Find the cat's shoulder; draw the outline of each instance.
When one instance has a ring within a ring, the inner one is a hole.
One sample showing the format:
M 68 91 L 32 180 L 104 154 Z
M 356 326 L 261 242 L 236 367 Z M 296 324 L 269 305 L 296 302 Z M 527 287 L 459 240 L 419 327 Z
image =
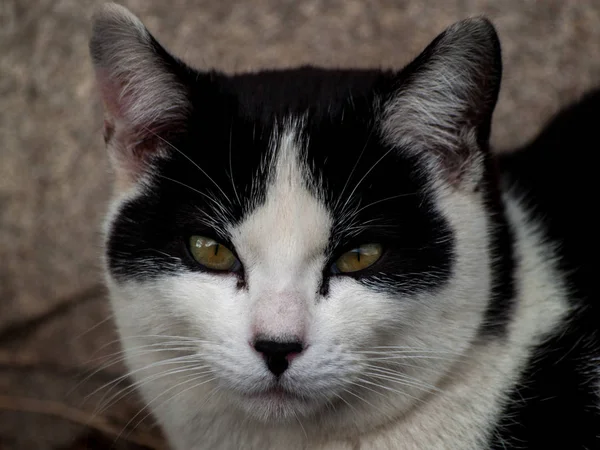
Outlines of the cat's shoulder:
M 596 299 L 594 306 L 600 319 L 600 284 L 596 279 L 600 247 L 599 230 L 596 207 L 598 191 L 600 186 L 599 167 L 596 162 L 600 148 L 600 89 L 588 94 L 578 102 L 564 109 L 554 117 L 532 142 L 517 151 L 500 156 L 499 161 L 506 187 L 514 197 L 519 198 L 531 216 L 532 220 L 539 222 L 548 240 L 555 244 L 561 260 L 561 267 L 571 279 L 569 284 L 576 287 L 580 298 Z
M 589 94 L 576 103 L 562 110 L 531 143 L 516 151 L 498 158 L 508 199 L 519 202 L 543 237 L 543 244 L 555 255 L 560 281 L 566 288 L 571 310 L 566 323 L 534 351 L 524 370 L 519 385 L 511 395 L 509 405 L 497 430 L 498 439 L 491 448 L 502 448 L 505 442 L 519 441 L 527 443 L 526 448 L 551 448 L 565 438 L 564 430 L 569 430 L 569 448 L 599 448 L 600 430 L 600 284 L 597 279 L 600 252 L 599 225 L 596 208 L 599 183 L 596 161 L 598 149 L 598 120 L 600 116 L 600 90 Z

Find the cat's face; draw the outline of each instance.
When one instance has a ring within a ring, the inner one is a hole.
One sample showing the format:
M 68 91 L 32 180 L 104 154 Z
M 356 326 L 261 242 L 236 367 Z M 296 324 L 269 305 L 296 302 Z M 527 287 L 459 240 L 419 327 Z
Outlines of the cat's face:
M 484 153 L 499 76 L 498 49 L 491 25 L 479 20 L 455 25 L 404 72 L 293 70 L 234 76 L 190 71 L 165 53 L 134 18 L 114 6 L 98 18 L 91 46 L 107 110 L 107 141 L 117 174 L 117 193 L 107 223 L 107 268 L 113 308 L 130 365 L 152 407 L 178 411 L 177 403 L 209 412 L 234 407 L 244 415 L 273 422 L 306 418 L 353 421 L 359 413 L 375 421 L 404 411 L 436 391 L 472 342 L 484 335 L 493 282 Z

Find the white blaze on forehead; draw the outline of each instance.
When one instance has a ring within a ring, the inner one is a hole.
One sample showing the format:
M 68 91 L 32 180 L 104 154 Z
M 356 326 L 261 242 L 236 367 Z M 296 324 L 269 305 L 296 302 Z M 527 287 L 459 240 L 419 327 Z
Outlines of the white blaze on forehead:
M 255 305 L 253 309 L 256 333 L 302 336 L 310 304 L 314 302 L 323 269 L 324 251 L 327 245 L 332 221 L 326 206 L 307 188 L 308 173 L 300 157 L 297 125 L 293 124 L 274 134 L 272 141 L 274 156 L 272 160 L 271 178 L 266 188 L 265 202 L 249 214 L 232 232 L 233 242 L 244 265 L 250 294 Z

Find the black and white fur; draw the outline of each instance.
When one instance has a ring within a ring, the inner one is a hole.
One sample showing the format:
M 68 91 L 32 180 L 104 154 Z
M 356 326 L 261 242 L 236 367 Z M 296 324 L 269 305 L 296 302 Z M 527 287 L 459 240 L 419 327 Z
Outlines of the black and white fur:
M 587 161 L 595 135 L 594 120 L 600 113 L 599 95 L 565 113 L 529 147 L 498 159 L 488 149 L 491 118 L 501 79 L 500 47 L 493 26 L 483 18 L 465 20 L 448 28 L 414 61 L 401 71 L 298 69 L 229 75 L 194 70 L 169 54 L 127 9 L 111 4 L 96 13 L 90 48 L 106 110 L 105 137 L 115 172 L 115 194 L 106 224 L 106 268 L 113 309 L 132 377 L 174 449 L 500 449 L 600 449 L 600 307 L 596 282 L 597 228 L 593 215 L 594 167 Z M 201 269 L 185 246 L 191 235 L 208 235 L 233 250 L 244 268 L 236 273 L 214 273 Z M 275 341 L 297 340 L 304 348 L 279 378 L 273 375 L 251 343 L 259 336 Z M 341 253 L 369 241 L 382 244 L 385 254 L 371 267 L 353 276 L 333 273 L 328 269 Z

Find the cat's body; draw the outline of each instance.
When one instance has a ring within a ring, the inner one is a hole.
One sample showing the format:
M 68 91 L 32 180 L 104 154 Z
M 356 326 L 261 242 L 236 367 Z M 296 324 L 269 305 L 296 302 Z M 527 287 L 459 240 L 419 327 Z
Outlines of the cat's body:
M 499 427 L 507 440 L 513 439 L 515 448 L 600 448 L 600 407 L 597 399 L 600 394 L 600 288 L 597 282 L 599 241 L 595 235 L 598 228 L 594 205 L 598 186 L 595 167 L 591 163 L 597 142 L 595 127 L 600 114 L 600 91 L 595 91 L 576 104 L 562 111 L 530 145 L 499 158 L 504 189 L 519 199 L 528 215 L 528 222 L 539 228 L 544 239 L 539 251 L 549 248 L 555 248 L 557 278 L 563 284 L 570 312 L 561 323 L 553 329 L 544 344 L 534 350 L 520 382 L 511 392 L 511 400 Z M 539 313 L 543 317 L 547 312 L 542 308 Z M 494 448 L 504 449 L 499 442 Z
M 97 15 L 91 49 L 107 111 L 106 137 L 115 168 L 117 192 L 107 223 L 107 269 L 113 307 L 129 366 L 141 392 L 175 449 L 405 449 L 600 448 L 600 304 L 592 273 L 596 267 L 591 195 L 594 189 L 591 165 L 584 163 L 586 125 L 600 113 L 600 101 L 595 98 L 554 125 L 532 145 L 514 154 L 495 159 L 488 150 L 490 122 L 501 78 L 499 47 L 493 28 L 483 19 L 460 22 L 448 30 L 401 72 L 301 69 L 231 76 L 191 70 L 165 52 L 128 11 L 111 5 Z

